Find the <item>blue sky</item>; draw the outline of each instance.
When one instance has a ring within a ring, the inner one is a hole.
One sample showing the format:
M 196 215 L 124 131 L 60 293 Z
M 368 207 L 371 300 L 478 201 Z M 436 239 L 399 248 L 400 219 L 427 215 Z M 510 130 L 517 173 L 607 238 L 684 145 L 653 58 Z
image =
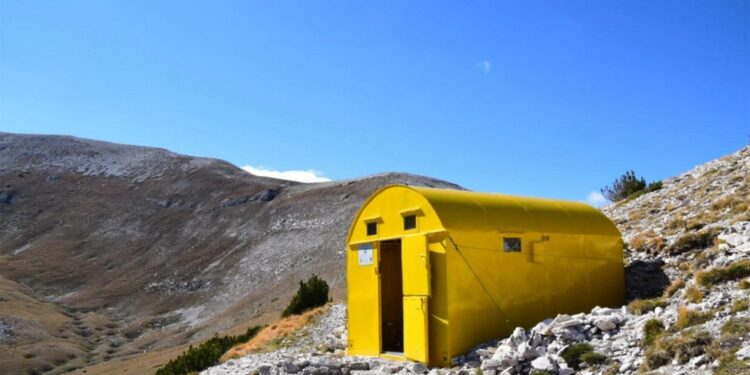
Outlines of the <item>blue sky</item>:
M 327 178 L 343 179 L 387 171 L 402 171 L 446 179 L 475 190 L 582 200 L 629 168 L 651 180 L 670 177 L 697 164 L 737 150 L 750 141 L 750 1 L 523 1 L 453 2 L 401 1 L 143 2 L 81 1 L 40 3 L 7 0 L 0 3 L 0 131 L 65 134 L 124 143 L 164 147 L 181 153 L 221 158 L 238 165 L 279 171 L 312 170 Z

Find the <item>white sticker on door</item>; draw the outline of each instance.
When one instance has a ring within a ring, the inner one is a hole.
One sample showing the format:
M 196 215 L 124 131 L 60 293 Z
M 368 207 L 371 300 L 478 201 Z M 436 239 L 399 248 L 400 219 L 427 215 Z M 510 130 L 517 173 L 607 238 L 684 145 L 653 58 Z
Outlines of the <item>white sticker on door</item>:
M 358 248 L 358 255 L 359 265 L 371 265 L 373 261 L 373 249 L 372 244 L 361 244 Z

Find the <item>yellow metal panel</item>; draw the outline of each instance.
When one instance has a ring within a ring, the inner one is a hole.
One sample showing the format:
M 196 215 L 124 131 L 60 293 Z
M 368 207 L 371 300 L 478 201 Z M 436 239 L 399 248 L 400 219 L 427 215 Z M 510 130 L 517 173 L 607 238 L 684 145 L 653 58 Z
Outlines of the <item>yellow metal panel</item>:
M 540 263 L 544 261 L 545 250 L 545 243 L 541 241 L 535 241 L 531 243 L 531 261 L 536 263 Z
M 402 254 L 403 294 L 406 296 L 411 295 L 426 296 L 430 296 L 430 267 L 427 241 L 425 236 L 415 236 L 411 237 L 406 237 L 402 239 Z
M 428 363 L 428 306 L 427 297 L 421 296 L 404 296 L 404 356 L 408 359 Z
M 429 353 L 429 363 L 441 366 L 450 366 L 451 357 L 449 347 L 449 333 L 448 308 L 447 304 L 448 296 L 448 276 L 446 266 L 446 251 L 445 246 L 441 243 L 430 243 L 429 247 L 430 251 L 431 295 L 428 301 L 429 325 L 428 329 L 429 335 L 428 345 Z
M 348 348 L 347 352 L 351 355 L 369 355 L 380 353 L 380 299 L 379 294 L 380 288 L 377 269 L 379 253 L 378 248 L 371 243 L 348 247 L 347 256 L 347 285 L 355 286 L 356 293 L 348 293 L 348 317 L 347 321 L 349 334 L 348 339 Z M 365 252 L 369 249 L 373 249 L 369 256 Z

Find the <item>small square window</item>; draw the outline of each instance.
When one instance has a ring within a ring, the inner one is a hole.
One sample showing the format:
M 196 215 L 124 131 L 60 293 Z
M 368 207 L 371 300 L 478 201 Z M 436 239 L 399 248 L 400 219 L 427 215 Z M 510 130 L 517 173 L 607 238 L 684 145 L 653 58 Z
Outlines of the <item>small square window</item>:
M 369 222 L 367 223 L 366 224 L 366 228 L 367 236 L 372 236 L 377 234 L 377 222 Z
M 403 216 L 404 230 L 408 230 L 415 229 L 416 227 L 416 215 Z
M 522 248 L 521 238 L 511 237 L 503 237 L 503 250 L 506 252 L 521 252 Z

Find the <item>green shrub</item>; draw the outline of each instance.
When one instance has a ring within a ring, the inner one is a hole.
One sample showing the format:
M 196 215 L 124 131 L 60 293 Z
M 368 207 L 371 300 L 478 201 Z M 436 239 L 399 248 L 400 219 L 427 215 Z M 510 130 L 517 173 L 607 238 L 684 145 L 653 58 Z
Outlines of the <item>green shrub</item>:
M 719 231 L 715 229 L 706 229 L 696 232 L 689 232 L 678 238 L 668 249 L 668 253 L 671 255 L 678 255 L 694 249 L 703 249 L 711 246 L 718 235 Z
M 645 179 L 636 177 L 635 172 L 631 170 L 626 172 L 619 178 L 614 181 L 611 186 L 606 186 L 601 189 L 602 194 L 608 199 L 613 202 L 616 202 L 625 199 L 629 196 L 645 189 L 647 185 Z
M 700 272 L 696 275 L 696 279 L 699 284 L 707 287 L 715 285 L 720 283 L 732 281 L 744 278 L 750 276 L 750 260 L 742 260 L 724 267 L 721 267 L 706 271 Z
M 750 289 L 750 281 L 746 280 L 741 280 L 738 285 L 740 289 L 741 289 L 745 290 Z
M 593 366 L 605 364 L 607 361 L 607 356 L 600 353 L 591 351 L 589 352 L 583 353 L 580 357 L 583 362 L 589 365 Z
M 633 170 L 626 172 L 620 177 L 613 182 L 611 186 L 606 186 L 601 189 L 602 194 L 608 199 L 613 202 L 621 201 L 629 198 L 632 199 L 643 194 L 653 191 L 658 190 L 662 188 L 662 181 L 655 181 L 648 184 L 644 178 L 638 178 Z
M 575 370 L 579 370 L 582 359 L 581 357 L 586 353 L 593 352 L 593 348 L 590 344 L 586 343 L 576 343 L 571 345 L 564 349 L 561 355 L 568 365 Z
M 641 315 L 650 311 L 652 311 L 657 307 L 665 307 L 669 304 L 662 298 L 654 298 L 652 299 L 637 299 L 632 301 L 628 306 L 631 312 L 638 315 Z
M 646 321 L 643 327 L 643 339 L 642 346 L 645 347 L 651 346 L 654 342 L 665 330 L 664 325 L 662 321 L 657 319 L 651 319 Z
M 179 375 L 192 373 L 201 371 L 211 366 L 217 365 L 222 355 L 235 345 L 249 341 L 252 338 L 261 330 L 262 326 L 255 326 L 250 328 L 243 334 L 236 336 L 228 336 L 214 337 L 196 347 L 189 346 L 188 350 L 174 359 L 169 361 L 165 366 L 156 371 L 156 375 Z
M 659 181 L 654 181 L 648 184 L 648 185 L 646 188 L 646 192 L 650 192 L 654 191 L 659 190 L 661 189 L 663 185 L 662 181 L 658 180 Z
M 289 304 L 283 312 L 282 316 L 285 317 L 292 315 L 300 314 L 308 310 L 325 304 L 328 300 L 329 287 L 327 283 L 316 275 L 314 275 L 304 282 L 300 281 L 298 290 L 296 294 L 292 299 Z

